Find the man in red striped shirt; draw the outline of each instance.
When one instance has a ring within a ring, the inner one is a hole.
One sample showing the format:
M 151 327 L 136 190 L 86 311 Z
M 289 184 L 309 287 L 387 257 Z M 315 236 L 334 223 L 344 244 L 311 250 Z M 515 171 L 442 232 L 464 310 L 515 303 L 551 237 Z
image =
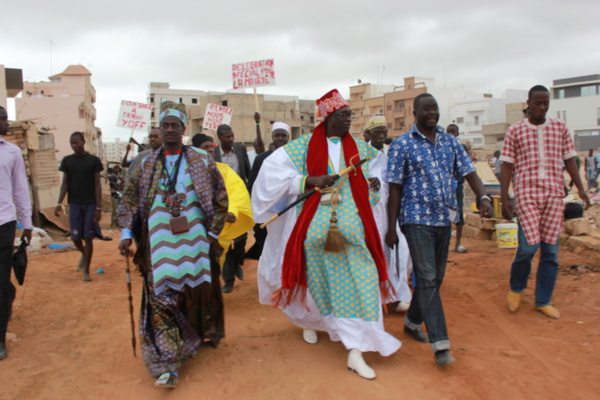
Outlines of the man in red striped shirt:
M 503 163 L 501 173 L 501 195 L 503 216 L 507 219 L 513 219 L 513 209 L 508 193 L 510 182 L 514 175 L 515 211 L 519 222 L 518 241 L 518 249 L 511 268 L 510 289 L 507 298 L 509 311 L 516 312 L 520 306 L 521 294 L 526 287 L 531 268 L 531 260 L 540 247 L 541 252 L 536 281 L 535 308 L 550 318 L 559 318 L 560 312 L 550 304 L 558 269 L 558 261 L 559 235 L 562 230 L 564 207 L 563 199 L 564 195 L 563 163 L 577 188 L 581 199 L 586 202 L 586 209 L 590 204 L 589 199 L 583 187 L 575 161 L 576 153 L 572 139 L 563 121 L 545 117 L 549 107 L 550 92 L 544 86 L 538 85 L 530 89 L 527 102 L 529 111 L 527 118 L 511 126 L 507 131 L 500 159 Z

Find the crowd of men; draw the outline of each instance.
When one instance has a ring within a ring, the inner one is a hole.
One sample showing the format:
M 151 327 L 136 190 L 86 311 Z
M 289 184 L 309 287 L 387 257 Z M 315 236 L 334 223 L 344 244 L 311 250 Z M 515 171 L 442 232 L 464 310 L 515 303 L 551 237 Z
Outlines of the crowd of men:
M 322 332 L 348 349 L 347 368 L 365 379 L 374 379 L 377 373 L 364 361 L 363 352 L 376 352 L 387 357 L 401 348 L 401 342 L 385 330 L 382 310 L 386 304 L 394 304 L 397 311 L 405 311 L 404 334 L 420 343 L 429 343 L 437 366 L 444 367 L 454 362 L 441 294 L 453 224 L 457 226 L 456 252 L 467 252 L 460 242 L 463 221 L 463 186 L 466 181 L 476 195 L 476 204 L 482 218 L 493 217 L 492 202 L 474 168 L 471 155 L 458 139 L 458 127 L 452 124 L 445 129 L 438 125 L 440 116 L 437 100 L 427 92 L 414 98 L 414 126 L 391 143 L 387 140 L 388 126 L 384 116 L 375 116 L 366 123 L 364 140 L 353 137 L 349 132 L 353 111 L 335 88 L 316 101 L 321 121 L 311 133 L 290 141 L 290 127 L 284 122 L 274 122 L 271 132 L 272 147 L 266 150 L 260 134 L 260 114 L 255 114 L 257 155 L 251 166 L 245 145 L 236 142 L 233 128 L 222 124 L 216 131 L 217 140 L 205 133 L 193 135 L 192 146 L 182 145 L 188 119 L 183 105 L 167 102 L 161 109 L 158 126 L 149 132 L 150 149 L 139 154 L 130 166 L 123 182 L 110 181 L 118 205 L 113 217 L 121 229 L 120 254 L 132 257 L 143 277 L 142 307 L 138 323 L 144 362 L 157 387 L 177 387 L 180 368 L 187 359 L 197 356 L 205 345 L 216 347 L 224 336 L 223 294 L 234 290 L 235 279 L 244 280 L 244 258 L 258 259 L 259 302 L 279 307 L 302 332 L 303 341 L 316 346 Z M 529 116 L 509 128 L 501 155 L 501 193 L 504 218 L 512 220 L 515 215 L 507 190 L 512 181 L 515 194 L 514 208 L 519 224 L 519 244 L 511 270 L 507 300 L 509 310 L 516 313 L 530 273 L 533 254 L 542 248 L 536 283 L 536 308 L 547 317 L 559 318 L 559 311 L 550 304 L 558 267 L 558 234 L 562 230 L 563 164 L 582 198 L 589 207 L 589 200 L 576 169 L 574 144 L 563 122 L 546 117 L 550 94 L 544 86 L 534 86 L 528 94 Z M 85 151 L 83 134 L 76 132 L 70 136 L 74 154 L 64 158 L 60 167 L 63 177 L 56 213 L 64 212 L 62 203 L 67 193 L 72 240 L 82 256 L 79 266 L 85 281 L 91 280 L 89 274 L 94 238 L 99 235 L 101 161 Z M 8 176 L 25 176 L 21 164 L 0 158 L 2 184 L 13 189 L 0 192 L 12 206 L 0 208 L 1 252 L 11 253 L 17 214 L 24 227 L 24 241 L 30 236 L 31 210 L 23 179 L 9 181 Z M 0 283 L 0 359 L 8 355 L 3 341 L 15 287 L 10 288 L 10 267 L 2 256 Z M 247 232 L 254 228 L 255 244 L 245 253 Z M 0 134 L 6 134 L 6 110 L 0 109 Z M 0 152 L 14 151 L 11 145 L 0 139 Z M 411 291 L 408 277 L 412 268 Z

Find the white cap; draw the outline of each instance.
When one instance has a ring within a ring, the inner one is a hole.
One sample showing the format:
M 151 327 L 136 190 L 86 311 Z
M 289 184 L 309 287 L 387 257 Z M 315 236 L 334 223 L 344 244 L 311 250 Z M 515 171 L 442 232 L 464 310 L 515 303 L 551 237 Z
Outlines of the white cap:
M 282 129 L 286 131 L 288 134 L 289 136 L 290 132 L 290 126 L 287 124 L 283 122 L 276 122 L 273 124 L 272 131 L 272 132 L 278 129 Z

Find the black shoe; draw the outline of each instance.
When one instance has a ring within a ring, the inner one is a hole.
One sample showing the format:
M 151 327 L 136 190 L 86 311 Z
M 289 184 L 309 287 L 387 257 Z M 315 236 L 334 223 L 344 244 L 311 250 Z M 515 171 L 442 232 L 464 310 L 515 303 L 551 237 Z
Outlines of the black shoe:
M 414 329 L 414 330 L 409 328 L 406 326 L 404 326 L 404 333 L 411 336 L 417 341 L 423 343 L 425 343 L 429 341 L 428 335 L 419 328 Z
M 4 342 L 0 342 L 0 360 L 7 358 L 8 354 L 7 355 L 7 350 Z
M 435 352 L 435 357 L 436 363 L 438 367 L 444 367 L 456 361 L 455 360 L 455 359 L 450 355 L 449 350 L 443 350 Z
M 230 293 L 232 291 L 233 287 L 233 285 L 231 284 L 225 284 L 222 288 L 222 293 Z
M 240 280 L 244 280 L 244 274 L 243 269 L 241 265 L 237 265 L 235 272 L 235 276 Z

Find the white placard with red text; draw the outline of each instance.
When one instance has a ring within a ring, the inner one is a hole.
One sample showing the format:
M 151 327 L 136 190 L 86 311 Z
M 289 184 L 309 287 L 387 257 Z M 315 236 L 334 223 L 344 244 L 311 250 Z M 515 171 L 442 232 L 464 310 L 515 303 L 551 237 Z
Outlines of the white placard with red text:
M 264 60 L 233 64 L 232 68 L 233 88 L 238 89 L 250 87 L 254 87 L 275 85 L 274 61 L 272 59 L 268 60 Z
M 229 108 L 225 106 L 214 104 L 208 103 L 206 109 L 202 125 L 203 129 L 206 129 L 216 131 L 219 125 L 226 124 L 230 124 L 232 117 L 233 109 Z
M 130 101 L 122 100 L 117 121 L 117 127 L 128 128 L 134 130 L 147 130 L 150 123 L 152 107 L 151 105 Z

